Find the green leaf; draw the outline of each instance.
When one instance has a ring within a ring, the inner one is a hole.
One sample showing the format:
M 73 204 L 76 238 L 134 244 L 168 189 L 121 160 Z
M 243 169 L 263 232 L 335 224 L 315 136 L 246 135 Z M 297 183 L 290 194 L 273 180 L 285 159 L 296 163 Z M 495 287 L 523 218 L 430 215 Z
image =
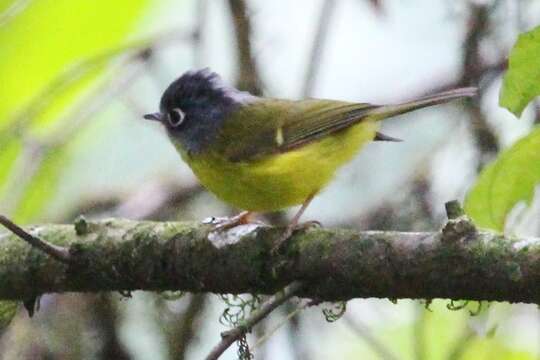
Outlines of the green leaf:
M 488 318 L 494 316 L 492 311 L 485 315 L 485 319 L 474 319 L 475 325 L 471 326 L 471 317 L 467 311 L 451 311 L 446 309 L 447 300 L 433 300 L 432 305 L 432 311 L 428 311 L 417 317 L 415 323 L 398 326 L 372 326 L 371 331 L 372 336 L 380 341 L 387 351 L 392 352 L 393 358 L 402 359 L 413 359 L 418 358 L 418 344 L 411 340 L 417 336 L 419 327 L 422 327 L 423 359 L 435 360 L 459 359 L 464 360 L 528 360 L 539 359 L 533 352 L 526 351 L 525 347 L 533 345 L 525 341 L 517 345 L 523 348 L 508 348 L 507 343 L 515 343 L 516 339 L 521 339 L 519 333 L 503 334 L 478 333 L 472 329 L 477 327 L 481 329 L 489 323 Z M 371 359 L 382 358 L 375 353 L 372 347 L 361 341 L 353 341 L 359 337 L 355 330 L 343 337 L 343 346 L 331 350 L 326 358 L 355 359 Z M 401 300 L 398 311 L 411 311 L 411 305 Z M 502 315 L 506 319 L 508 311 L 503 308 L 507 305 L 493 304 Z
M 151 0 L 119 0 L 67 1 L 42 0 L 28 2 L 27 6 L 0 27 L 0 73 L 1 85 L 0 108 L 0 208 L 14 209 L 16 221 L 26 221 L 38 216 L 54 193 L 57 181 L 68 158 L 64 150 L 54 153 L 48 153 L 44 162 L 39 164 L 36 173 L 36 179 L 20 179 L 24 184 L 11 183 L 12 172 L 21 161 L 21 134 L 35 138 L 39 142 L 41 137 L 49 135 L 58 128 L 54 126 L 61 117 L 98 80 L 114 57 L 121 54 L 120 48 L 141 17 Z M 0 0 L 0 9 L 6 9 L 13 1 Z
M 15 315 L 17 311 L 18 307 L 18 302 L 12 301 L 0 301 L 0 332 L 2 331 L 8 326 Z
M 486 339 L 479 339 L 471 344 L 471 345 L 464 353 L 461 358 L 464 360 L 488 359 L 493 360 L 534 360 L 538 358 L 535 355 L 528 351 L 512 349 L 499 342 Z
M 41 0 L 28 3 L 27 7 L 8 23 L 0 28 L 0 79 L 2 79 L 2 98 L 0 102 L 0 124 L 5 124 L 16 112 L 43 93 L 55 78 L 69 67 L 84 59 L 117 47 L 133 27 L 150 0 L 128 0 L 110 1 L 104 0 L 82 1 L 67 1 Z M 84 89 L 91 79 L 95 79 L 99 72 L 95 71 L 90 78 L 82 76 L 83 84 L 78 86 L 76 81 L 60 96 L 56 96 L 55 102 L 46 108 L 47 115 L 39 120 L 46 122 L 53 119 L 74 101 L 74 97 Z
M 540 94 L 540 25 L 534 29 L 520 35 L 509 56 L 509 66 L 508 70 L 504 76 L 499 100 L 500 106 L 504 107 L 519 117 L 526 106 L 531 100 Z
M 508 214 L 518 202 L 523 201 L 529 204 L 533 197 L 535 188 L 540 182 L 540 127 L 536 127 L 532 132 L 505 151 L 492 163 L 483 170 L 474 186 L 467 196 L 465 203 L 465 210 L 478 226 L 499 231 L 504 230 L 505 222 Z

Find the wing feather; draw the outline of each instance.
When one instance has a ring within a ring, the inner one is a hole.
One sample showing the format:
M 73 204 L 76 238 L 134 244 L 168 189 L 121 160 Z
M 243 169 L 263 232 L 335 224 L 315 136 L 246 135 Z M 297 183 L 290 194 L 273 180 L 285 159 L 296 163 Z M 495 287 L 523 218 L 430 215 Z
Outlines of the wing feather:
M 344 129 L 363 120 L 367 116 L 378 106 L 362 103 L 353 103 L 337 101 L 312 99 L 297 101 L 270 99 L 264 99 L 239 109 L 224 125 L 223 134 L 219 151 L 232 161 L 244 161 L 294 149 L 322 138 L 330 134 Z M 231 137 L 231 133 L 236 135 Z

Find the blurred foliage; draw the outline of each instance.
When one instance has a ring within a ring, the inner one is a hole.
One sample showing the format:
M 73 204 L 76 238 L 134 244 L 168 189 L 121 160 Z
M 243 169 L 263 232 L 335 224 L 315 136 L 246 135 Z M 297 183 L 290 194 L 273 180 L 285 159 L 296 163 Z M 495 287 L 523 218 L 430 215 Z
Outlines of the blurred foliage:
M 2 81 L 3 92 L 0 104 L 0 124 L 4 127 L 12 121 L 14 116 L 38 96 L 51 96 L 42 92 L 55 84 L 60 91 L 54 97 L 54 101 L 46 106 L 37 117 L 25 120 L 43 126 L 57 117 L 68 105 L 72 105 L 74 99 L 102 70 L 103 66 L 87 73 L 71 82 L 67 81 L 61 84 L 55 83 L 55 78 L 67 68 L 73 68 L 75 63 L 98 53 L 118 46 L 128 33 L 149 0 L 124 0 L 112 2 L 103 0 L 71 2 L 67 1 L 42 0 L 31 2 L 26 9 L 4 26 L 0 27 L 0 77 Z M 10 1 L 0 1 L 0 8 L 5 8 Z
M 434 300 L 429 309 L 421 313 L 424 340 L 422 352 L 423 358 L 433 360 L 529 360 L 536 359 L 535 355 L 522 349 L 517 350 L 508 346 L 499 332 L 497 315 L 492 314 L 488 311 L 482 311 L 480 317 L 471 317 L 467 308 L 458 311 L 446 309 L 448 303 L 443 300 Z M 415 335 L 416 328 L 409 325 L 394 327 L 385 325 L 380 330 L 373 333 L 383 340 L 386 347 L 400 359 L 418 359 L 418 353 L 411 341 Z M 357 359 L 362 358 L 373 359 L 375 355 L 370 348 L 361 342 L 351 342 L 347 343 L 355 345 L 343 347 L 344 353 L 335 358 Z M 496 312 L 506 313 L 506 306 L 502 305 Z
M 18 302 L 12 301 L 0 301 L 0 331 L 2 331 L 8 326 L 15 315 L 17 311 L 18 307 Z
M 22 144 L 20 140 L 15 138 L 10 138 L 7 136 L 3 136 L 5 137 L 0 137 L 0 142 L 2 151 L 0 151 L 0 198 L 2 198 L 3 191 L 6 187 L 6 181 L 13 167 L 15 161 L 18 156 L 22 150 Z
M 503 345 L 499 342 L 494 341 L 484 338 L 473 343 L 465 352 L 460 359 L 465 360 L 476 360 L 480 359 L 501 360 L 533 360 L 538 358 L 530 353 L 523 351 L 511 349 Z
M 496 160 L 485 168 L 480 175 L 475 185 L 469 193 L 465 202 L 465 210 L 478 226 L 502 231 L 508 214 L 517 203 L 521 201 L 528 203 L 532 200 L 535 188 L 540 181 L 540 127 L 535 130 L 508 149 L 500 154 Z
M 0 99 L 0 196 L 2 211 L 12 213 L 17 221 L 26 222 L 39 215 L 47 201 L 52 197 L 63 168 L 68 160 L 69 151 L 65 149 L 71 139 L 63 139 L 62 145 L 37 155 L 38 161 L 23 159 L 22 142 L 34 142 L 38 148 L 40 139 L 54 131 L 57 120 L 85 93 L 104 71 L 110 60 L 111 50 L 119 47 L 143 13 L 150 0 L 124 0 L 112 2 L 103 0 L 74 2 L 64 1 L 42 0 L 29 2 L 18 14 L 0 27 L 0 77 L 2 81 L 2 95 Z M 6 10 L 14 2 L 0 0 L 0 10 Z
M 496 230 L 503 231 L 508 214 L 518 202 L 523 201 L 529 204 L 532 200 L 535 188 L 540 182 L 540 128 L 536 128 L 528 135 L 499 155 L 497 159 L 482 171 L 476 183 L 466 198 L 465 205 L 466 211 L 479 226 Z M 519 116 L 527 104 L 536 96 L 540 94 L 540 26 L 531 31 L 520 35 L 510 55 L 509 68 L 504 77 L 500 97 L 500 104 Z
M 71 150 L 69 146 L 64 146 L 44 154 L 41 165 L 29 180 L 26 185 L 26 189 L 18 200 L 19 204 L 13 214 L 13 217 L 25 221 L 30 220 L 39 215 L 43 207 L 52 196 L 59 181 L 63 168 L 70 159 Z
M 540 25 L 534 29 L 520 35 L 509 56 L 509 68 L 503 78 L 503 85 L 500 95 L 500 105 L 506 108 L 519 117 L 526 106 L 532 99 L 540 94 Z

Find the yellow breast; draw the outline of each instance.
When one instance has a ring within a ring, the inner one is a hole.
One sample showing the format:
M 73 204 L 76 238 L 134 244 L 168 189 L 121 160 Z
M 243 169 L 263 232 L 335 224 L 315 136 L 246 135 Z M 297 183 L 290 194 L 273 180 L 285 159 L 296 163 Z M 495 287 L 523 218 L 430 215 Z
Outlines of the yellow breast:
M 360 149 L 363 145 L 373 140 L 379 124 L 372 121 L 367 120 L 356 125 L 296 149 L 283 153 L 278 153 L 248 162 L 231 162 L 218 154 L 212 153 L 190 157 L 183 155 L 184 159 L 190 166 L 200 181 L 206 188 L 224 201 L 240 209 L 261 212 L 273 211 L 300 204 L 312 194 L 318 193 L 331 181 L 337 169 L 352 158 Z

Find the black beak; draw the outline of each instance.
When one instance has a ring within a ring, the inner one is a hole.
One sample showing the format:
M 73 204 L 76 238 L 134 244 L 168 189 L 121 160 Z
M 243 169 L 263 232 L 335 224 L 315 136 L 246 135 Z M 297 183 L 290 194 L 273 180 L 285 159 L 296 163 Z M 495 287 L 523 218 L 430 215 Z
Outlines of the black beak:
M 160 112 L 155 112 L 157 113 L 153 113 L 145 114 L 143 117 L 144 119 L 156 121 L 161 121 L 161 118 L 162 116 Z

